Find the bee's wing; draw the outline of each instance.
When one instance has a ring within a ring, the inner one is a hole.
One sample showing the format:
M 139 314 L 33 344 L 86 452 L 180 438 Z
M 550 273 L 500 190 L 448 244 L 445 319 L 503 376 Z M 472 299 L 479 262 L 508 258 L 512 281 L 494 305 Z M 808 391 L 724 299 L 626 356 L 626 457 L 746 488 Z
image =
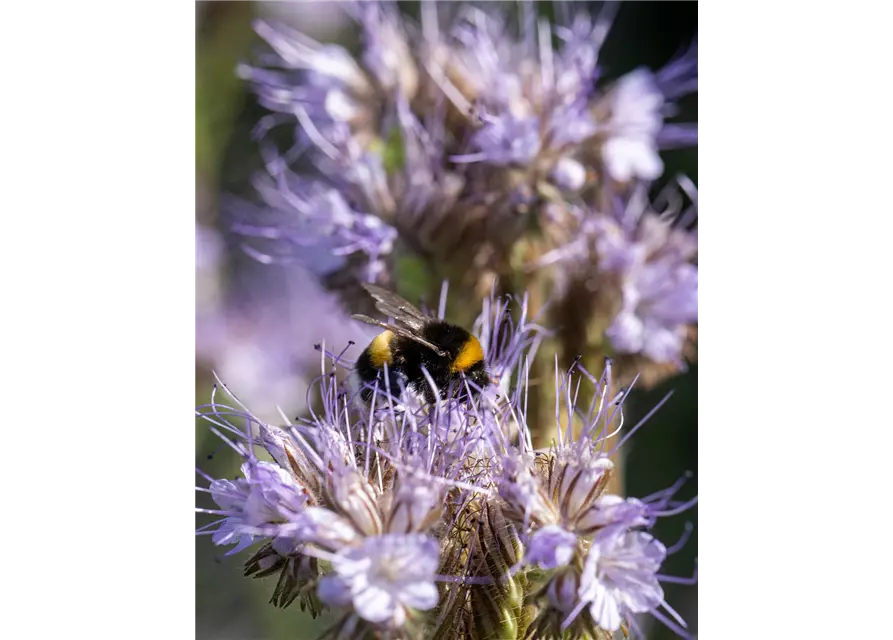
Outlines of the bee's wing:
M 390 291 L 369 283 L 363 283 L 363 286 L 376 301 L 376 308 L 382 313 L 393 318 L 397 321 L 401 322 L 417 332 L 431 319 L 409 302 L 394 292 Z
M 350 317 L 366 323 L 377 326 L 401 336 L 414 341 L 429 348 L 442 357 L 449 355 L 440 348 L 416 334 L 411 330 L 395 324 L 389 324 L 361 314 L 355 314 Z

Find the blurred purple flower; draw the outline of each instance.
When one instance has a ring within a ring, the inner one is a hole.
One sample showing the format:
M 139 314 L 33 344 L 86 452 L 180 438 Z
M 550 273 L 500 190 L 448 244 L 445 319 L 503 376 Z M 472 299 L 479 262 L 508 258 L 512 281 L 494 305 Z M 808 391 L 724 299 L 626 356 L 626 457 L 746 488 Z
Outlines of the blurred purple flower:
M 277 406 L 290 413 L 301 411 L 305 406 L 308 372 L 318 366 L 319 354 L 313 347 L 314 343 L 345 344 L 349 339 L 361 344 L 373 335 L 371 328 L 351 320 L 331 294 L 327 294 L 308 271 L 293 265 L 258 266 L 250 263 L 250 269 L 240 271 L 241 279 L 230 283 L 225 296 L 222 290 L 196 311 L 196 357 L 198 362 L 212 369 L 240 391 L 240 395 L 265 419 L 274 420 L 278 415 Z M 311 315 L 305 311 L 310 306 L 315 310 Z M 207 294 L 209 289 L 196 286 Z
M 252 250 L 255 255 L 265 261 L 273 260 L 277 257 L 287 259 L 297 257 L 308 265 L 308 258 L 320 253 L 313 248 L 324 246 L 336 259 L 358 254 L 364 257 L 364 279 L 374 281 L 383 268 L 383 258 L 390 253 L 397 233 L 379 217 L 353 209 L 346 201 L 342 192 L 322 182 L 302 177 L 284 170 L 274 177 L 268 176 L 258 177 L 255 183 L 258 192 L 267 204 L 266 208 L 253 207 L 247 203 L 232 201 L 231 209 L 237 217 L 231 229 L 242 236 L 256 238 L 270 246 L 270 251 Z
M 422 6 L 420 26 L 400 14 L 392 2 L 348 3 L 347 11 L 361 27 L 362 50 L 356 58 L 338 45 L 323 44 L 282 25 L 258 22 L 255 28 L 273 50 L 239 69 L 272 113 L 257 127 L 271 179 L 258 188 L 271 212 L 242 210 L 235 228 L 251 238 L 277 241 L 282 252 L 256 253 L 264 259 L 280 259 L 330 235 L 334 253 L 354 256 L 344 267 L 355 280 L 387 283 L 392 276 L 392 246 L 398 229 L 412 251 L 440 259 L 463 261 L 496 249 L 506 251 L 518 235 L 517 218 L 551 182 L 562 191 L 582 191 L 604 162 L 607 178 L 625 183 L 635 177 L 652 180 L 663 171 L 658 148 L 697 143 L 696 129 L 663 121 L 674 115 L 674 100 L 697 89 L 697 45 L 658 71 L 637 69 L 605 89 L 599 88 L 598 55 L 617 11 L 611 3 L 594 18 L 581 11 L 554 25 L 536 17 L 533 8 L 522 4 L 518 28 L 489 6 Z M 264 136 L 272 126 L 295 127 L 296 146 L 284 153 L 274 150 Z M 302 180 L 286 169 L 300 155 L 306 155 L 320 177 Z
M 604 97 L 605 104 L 596 108 L 611 114 L 604 122 L 605 141 L 602 153 L 606 168 L 612 178 L 620 182 L 627 182 L 634 177 L 648 181 L 656 180 L 663 172 L 663 164 L 657 149 L 697 145 L 697 127 L 686 124 L 664 124 L 665 118 L 676 114 L 674 100 L 697 90 L 697 43 L 695 42 L 689 49 L 656 73 L 644 68 L 639 68 L 619 78 Z
M 697 233 L 677 224 L 696 215 L 696 191 L 695 204 L 684 212 L 666 212 L 660 216 L 642 206 L 638 211 L 634 198 L 617 224 L 606 219 L 599 238 L 599 250 L 604 259 L 604 270 L 618 274 L 621 282 L 622 300 L 620 311 L 605 333 L 618 353 L 641 353 L 656 362 L 671 362 L 681 364 L 681 355 L 687 336 L 687 327 L 698 320 L 698 270 L 694 262 L 697 252 Z
M 223 295 L 222 268 L 226 256 L 224 243 L 219 233 L 214 229 L 197 222 L 195 231 L 196 235 L 196 312 L 197 316 L 207 313 L 214 313 L 220 306 Z
M 658 214 L 641 187 L 623 200 L 615 201 L 613 210 L 608 215 L 589 208 L 572 206 L 558 211 L 558 215 L 566 215 L 574 232 L 567 235 L 569 241 L 541 257 L 539 267 L 557 265 L 557 290 L 561 296 L 576 282 L 598 274 L 606 309 L 597 309 L 595 313 L 612 318 L 604 334 L 617 354 L 639 354 L 656 363 L 670 363 L 679 368 L 684 366 L 682 357 L 691 326 L 698 321 L 697 230 L 688 228 L 697 216 L 697 191 L 687 179 L 680 177 L 680 183 L 694 203 L 683 211 L 680 197 Z M 616 308 L 612 307 L 614 297 L 604 295 L 607 290 L 616 291 Z M 670 196 L 664 193 L 658 199 L 667 200 Z
M 660 264 L 644 264 L 633 270 L 623 288 L 623 307 L 606 333 L 615 349 L 622 353 L 641 353 L 657 362 L 678 362 L 687 334 L 686 325 L 697 321 L 697 268 L 690 264 L 678 264 L 671 270 Z
M 337 2 L 323 1 L 303 1 L 299 3 L 275 1 L 264 1 L 257 3 L 257 10 L 260 15 L 271 21 L 282 22 L 294 29 L 299 29 L 313 37 L 334 36 L 340 31 L 347 26 L 348 18 Z
M 663 164 L 658 153 L 657 136 L 661 129 L 662 121 L 660 110 L 663 105 L 663 96 L 657 88 L 651 73 L 645 70 L 636 70 L 618 80 L 612 94 L 611 107 L 612 116 L 608 127 L 610 132 L 605 143 L 603 155 L 607 170 L 614 179 L 624 183 L 634 177 L 653 180 L 663 174 Z

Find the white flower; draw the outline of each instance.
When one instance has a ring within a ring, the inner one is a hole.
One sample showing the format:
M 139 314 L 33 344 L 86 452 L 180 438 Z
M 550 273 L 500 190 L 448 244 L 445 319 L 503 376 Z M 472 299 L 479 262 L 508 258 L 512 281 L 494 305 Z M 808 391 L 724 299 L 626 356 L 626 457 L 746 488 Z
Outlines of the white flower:
M 578 161 L 569 157 L 562 157 L 558 161 L 552 171 L 551 175 L 556 184 L 565 189 L 572 191 L 576 191 L 582 188 L 586 181 L 586 168 Z
M 400 628 L 405 622 L 408 609 L 429 610 L 437 604 L 438 592 L 434 579 L 439 562 L 440 545 L 432 538 L 421 534 L 407 535 L 391 534 L 366 538 L 360 546 L 342 550 L 332 561 L 334 573 L 320 580 L 319 596 L 326 603 L 338 606 L 352 605 L 358 617 L 371 622 Z
M 355 528 L 345 519 L 329 509 L 318 507 L 307 507 L 298 522 L 295 531 L 295 537 L 302 542 L 310 542 L 330 550 L 339 550 L 348 545 L 354 544 L 359 536 Z
M 639 531 L 631 531 L 622 527 L 613 527 L 600 533 L 594 540 L 585 564 L 578 593 L 581 603 L 589 603 L 590 616 L 598 626 L 608 631 L 617 631 L 624 617 L 630 614 L 650 612 L 663 602 L 663 591 L 657 579 L 656 574 L 666 555 L 666 548 L 650 534 Z
M 212 497 L 219 506 L 231 513 L 220 525 L 211 538 L 216 545 L 239 544 L 228 555 L 249 546 L 254 540 L 259 529 L 267 529 L 274 538 L 281 532 L 287 532 L 302 515 L 309 498 L 305 490 L 293 476 L 277 465 L 264 461 L 252 463 L 248 461 L 241 466 L 244 477 L 233 482 L 226 480 L 215 480 L 210 487 Z
M 623 182 L 635 177 L 652 180 L 660 176 L 663 171 L 663 164 L 657 149 L 656 137 L 664 123 L 661 113 L 665 98 L 657 87 L 652 73 L 644 69 L 638 69 L 620 78 L 614 88 L 610 120 L 607 127 L 611 134 L 603 148 L 604 160 L 608 171 L 614 179 Z

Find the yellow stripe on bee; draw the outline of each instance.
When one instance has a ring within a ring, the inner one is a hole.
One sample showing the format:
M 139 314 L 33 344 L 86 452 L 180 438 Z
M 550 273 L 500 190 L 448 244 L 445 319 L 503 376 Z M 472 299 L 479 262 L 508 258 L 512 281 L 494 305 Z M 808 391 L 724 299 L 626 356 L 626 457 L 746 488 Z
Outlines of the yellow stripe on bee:
M 393 332 L 386 330 L 375 337 L 369 347 L 369 354 L 372 365 L 376 368 L 382 368 L 385 362 L 391 365 L 391 350 L 390 345 L 391 341 L 394 336 Z
M 458 355 L 451 365 L 451 371 L 454 373 L 466 371 L 476 364 L 484 359 L 484 354 L 479 340 L 474 336 L 470 336 L 460 350 Z

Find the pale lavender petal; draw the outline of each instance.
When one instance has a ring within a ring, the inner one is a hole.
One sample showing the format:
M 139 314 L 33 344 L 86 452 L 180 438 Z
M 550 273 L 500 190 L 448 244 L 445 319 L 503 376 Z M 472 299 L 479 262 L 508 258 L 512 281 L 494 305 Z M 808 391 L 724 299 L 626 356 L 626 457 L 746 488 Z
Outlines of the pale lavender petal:
M 399 595 L 399 600 L 409 607 L 421 610 L 426 610 L 431 609 L 436 606 L 439 598 L 439 594 L 436 585 L 432 582 L 415 582 L 407 585 L 402 589 Z
M 372 586 L 353 594 L 353 605 L 356 612 L 361 618 L 373 622 L 383 622 L 394 620 L 395 626 L 402 626 L 404 615 L 401 604 L 387 589 Z
M 698 128 L 697 124 L 680 124 L 670 123 L 664 125 L 656 140 L 658 146 L 663 149 L 669 149 L 694 146 L 698 143 Z
M 625 137 L 612 137 L 604 144 L 603 155 L 609 174 L 617 181 L 625 182 L 637 177 L 647 180 L 654 180 L 663 173 L 663 162 L 659 156 L 655 142 L 643 136 L 627 136 Z
M 326 603 L 333 606 L 346 606 L 351 603 L 352 594 L 348 583 L 340 576 L 336 574 L 326 576 L 321 579 L 318 586 L 318 594 L 321 600 Z
M 473 148 L 479 151 L 486 162 L 496 165 L 525 164 L 531 162 L 541 148 L 541 141 L 539 131 L 539 121 L 535 118 L 518 118 L 509 113 L 501 117 L 494 118 L 479 131 L 475 135 L 472 141 Z
M 579 162 L 571 158 L 565 157 L 560 159 L 554 168 L 551 175 L 554 181 L 563 188 L 573 191 L 579 190 L 585 184 L 586 178 L 586 168 Z
M 656 74 L 656 84 L 667 99 L 674 99 L 690 93 L 696 92 L 698 87 L 698 42 L 696 38 L 689 48 L 666 65 Z
M 542 568 L 547 570 L 566 565 L 573 558 L 578 542 L 577 536 L 556 525 L 548 525 L 536 531 L 531 537 L 525 555 L 525 561 L 531 564 L 537 564 Z
M 606 331 L 606 335 L 615 349 L 621 352 L 636 353 L 641 352 L 645 345 L 645 322 L 631 311 L 627 310 L 618 314 L 612 324 Z
M 619 605 L 607 587 L 599 583 L 595 583 L 592 598 L 592 603 L 590 606 L 590 614 L 596 624 L 600 627 L 608 631 L 615 631 L 619 630 L 622 620 Z

